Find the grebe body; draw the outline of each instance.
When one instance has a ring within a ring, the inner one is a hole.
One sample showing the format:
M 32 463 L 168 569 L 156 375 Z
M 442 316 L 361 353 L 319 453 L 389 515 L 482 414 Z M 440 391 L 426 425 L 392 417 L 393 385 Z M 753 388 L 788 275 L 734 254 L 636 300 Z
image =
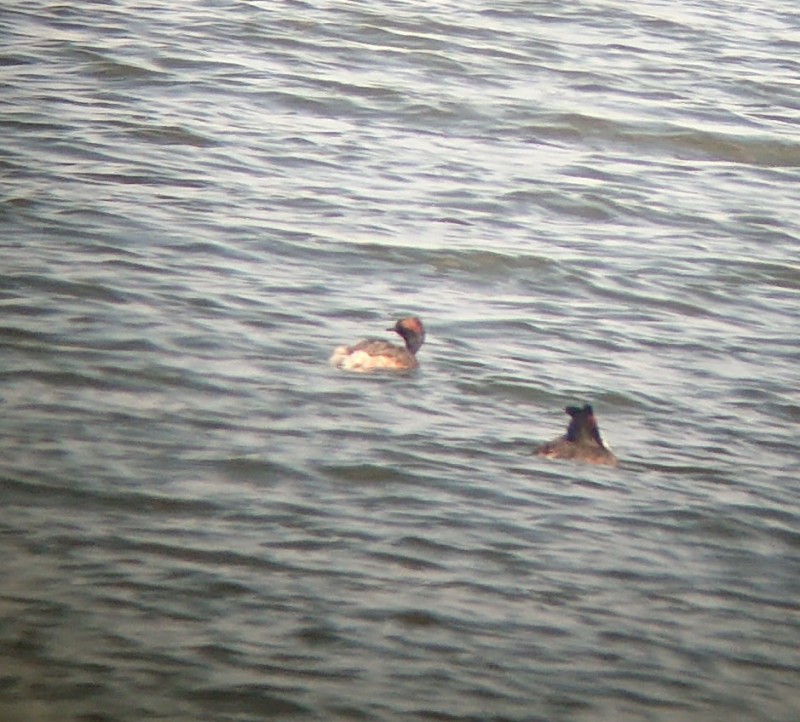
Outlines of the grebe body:
M 363 340 L 352 346 L 343 345 L 335 349 L 330 359 L 331 364 L 343 370 L 362 372 L 377 370 L 407 371 L 417 368 L 419 364 L 415 355 L 425 340 L 425 331 L 421 320 L 415 316 L 398 320 L 395 326 L 385 330 L 398 333 L 404 340 L 406 346 L 395 345 L 383 340 L 373 339 Z
M 587 404 L 582 407 L 572 406 L 567 407 L 565 411 L 571 418 L 566 434 L 539 447 L 536 451 L 537 455 L 557 459 L 570 459 L 600 465 L 616 466 L 618 462 L 617 458 L 604 443 L 600 434 L 598 425 L 591 405 Z

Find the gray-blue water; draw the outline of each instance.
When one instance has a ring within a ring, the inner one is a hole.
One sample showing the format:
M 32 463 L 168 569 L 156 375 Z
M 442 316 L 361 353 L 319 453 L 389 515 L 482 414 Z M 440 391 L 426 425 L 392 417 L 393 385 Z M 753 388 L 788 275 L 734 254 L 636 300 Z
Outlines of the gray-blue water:
M 11 722 L 258 721 L 268 719 L 471 722 L 797 721 L 800 717 L 800 346 L 800 11 L 794 0 L 456 2 L 99 2 L 68 4 L 20 0 L 0 9 L 0 262 L 0 719 Z M 377 335 L 399 316 L 421 315 L 429 332 L 411 376 L 347 375 L 326 364 L 335 345 Z M 605 438 L 623 462 L 617 470 L 539 459 L 532 449 L 565 430 L 564 405 L 593 402 Z

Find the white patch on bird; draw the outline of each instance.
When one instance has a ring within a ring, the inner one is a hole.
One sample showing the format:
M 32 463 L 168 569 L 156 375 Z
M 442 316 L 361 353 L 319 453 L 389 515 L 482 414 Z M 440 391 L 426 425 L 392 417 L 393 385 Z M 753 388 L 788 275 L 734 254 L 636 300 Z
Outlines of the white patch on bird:
M 365 351 L 345 346 L 341 346 L 334 351 L 330 359 L 331 364 L 341 369 L 350 371 L 361 372 L 384 369 L 404 369 L 409 367 L 397 358 L 387 355 L 373 355 Z

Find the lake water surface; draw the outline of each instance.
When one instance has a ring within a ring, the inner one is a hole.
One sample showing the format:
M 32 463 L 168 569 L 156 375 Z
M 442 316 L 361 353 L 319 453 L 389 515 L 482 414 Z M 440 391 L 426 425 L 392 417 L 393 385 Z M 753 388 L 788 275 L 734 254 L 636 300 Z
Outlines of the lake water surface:
M 143 3 L 130 0 L 69 4 L 22 0 L 0 10 L 2 123 L 0 229 L 0 720 L 12 722 L 257 721 L 269 719 L 471 722 L 717 721 L 796 722 L 800 717 L 800 130 L 800 12 L 794 0 L 420 2 L 416 0 Z M 405 376 L 343 374 L 326 364 L 333 347 L 382 330 L 409 313 L 421 316 L 429 329 L 418 372 Z M 565 430 L 567 404 L 591 402 L 621 465 L 614 470 L 536 458 L 533 448 Z

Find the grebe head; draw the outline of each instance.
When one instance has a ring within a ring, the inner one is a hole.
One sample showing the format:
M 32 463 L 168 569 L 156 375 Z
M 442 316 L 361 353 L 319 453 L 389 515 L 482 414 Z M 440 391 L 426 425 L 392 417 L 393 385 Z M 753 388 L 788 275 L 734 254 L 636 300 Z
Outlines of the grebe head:
M 601 448 L 606 448 L 600 435 L 599 428 L 591 405 L 586 404 L 582 407 L 572 406 L 566 407 L 565 412 L 572 417 L 567 430 L 566 439 L 573 442 L 589 441 L 591 440 L 598 444 Z
M 397 321 L 394 327 L 386 329 L 388 331 L 393 331 L 397 333 L 404 339 L 406 347 L 410 353 L 415 354 L 423 344 L 425 339 L 425 331 L 421 320 L 417 317 L 409 317 Z

